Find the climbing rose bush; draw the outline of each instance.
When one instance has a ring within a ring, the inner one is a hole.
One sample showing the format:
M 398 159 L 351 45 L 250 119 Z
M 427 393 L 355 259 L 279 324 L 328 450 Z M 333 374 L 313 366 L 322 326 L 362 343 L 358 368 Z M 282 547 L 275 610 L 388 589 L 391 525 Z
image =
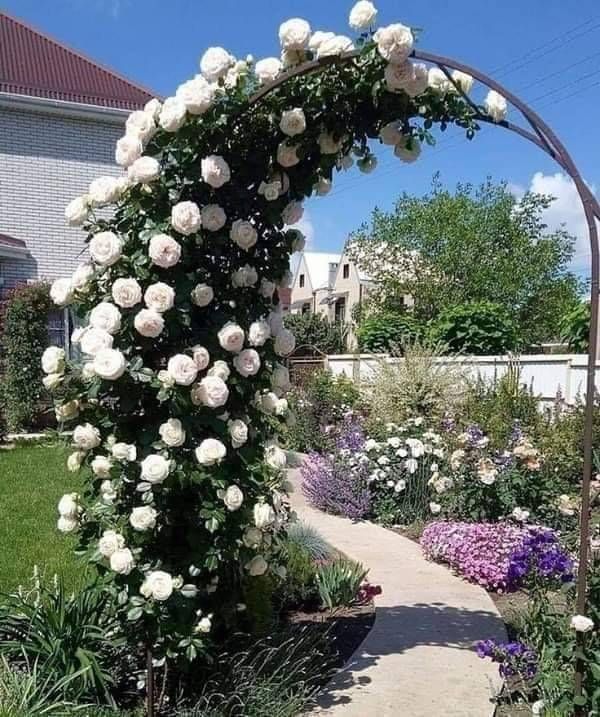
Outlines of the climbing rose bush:
M 409 60 L 415 34 L 401 23 L 374 29 L 375 9 L 363 2 L 352 13 L 350 23 L 362 33 L 355 39 L 316 31 L 303 19 L 289 19 L 280 27 L 281 58 L 237 59 L 223 48 L 209 48 L 200 60 L 200 71 L 163 102 L 155 99 L 130 115 L 114 155 L 124 174 L 99 177 L 65 209 L 66 221 L 86 232 L 90 259 L 69 278 L 56 281 L 51 294 L 58 306 L 71 306 L 84 325 L 71 337 L 84 359 L 52 371 L 58 415 L 74 429 L 70 470 L 85 467 L 86 487 L 59 505 L 59 529 L 79 532 L 82 551 L 110 580 L 120 615 L 134 642 L 144 641 L 160 656 L 193 658 L 207 649 L 214 630 L 233 624 L 240 581 L 264 574 L 280 575 L 276 537 L 288 518 L 282 481 L 286 460 L 277 442 L 277 428 L 288 412 L 283 397 L 290 380 L 282 360 L 294 349 L 294 335 L 283 327 L 278 292 L 289 284 L 289 255 L 304 244 L 301 232 L 291 227 L 302 219 L 304 199 L 332 184 L 335 175 L 356 163 L 363 172 L 375 167 L 370 141 L 390 143 L 401 163 L 418 159 L 422 142 L 432 143 L 431 127 L 456 122 L 471 138 L 486 110 L 468 103 L 455 82 L 441 82 L 434 70 Z M 321 58 L 320 72 L 295 76 L 254 102 L 262 87 L 296 64 Z M 502 105 L 496 100 L 487 104 L 493 119 L 502 119 Z M 340 63 L 340 55 L 354 50 L 352 61 Z

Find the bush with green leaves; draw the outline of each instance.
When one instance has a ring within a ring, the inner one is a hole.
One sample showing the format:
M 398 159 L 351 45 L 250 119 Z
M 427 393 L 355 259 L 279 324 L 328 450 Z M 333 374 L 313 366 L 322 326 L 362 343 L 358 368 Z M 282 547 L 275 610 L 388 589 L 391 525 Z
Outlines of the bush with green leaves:
M 17 431 L 34 427 L 45 407 L 45 400 L 50 400 L 42 383 L 43 373 L 41 363 L 43 353 L 49 343 L 48 330 L 48 319 L 52 304 L 49 293 L 49 286 L 44 283 L 16 287 L 5 302 L 3 317 L 1 324 L 0 353 L 1 360 L 0 373 L 2 380 L 0 387 L 0 410 L 10 430 Z
M 589 342 L 590 312 L 590 303 L 582 301 L 572 309 L 561 317 L 559 323 L 559 335 L 560 341 L 567 344 L 568 348 L 572 351 L 579 353 L 587 353 Z
M 326 354 L 342 354 L 346 349 L 346 331 L 345 324 L 337 322 L 332 322 L 320 314 L 309 312 L 310 313 L 287 314 L 284 321 L 286 327 L 293 332 L 296 338 L 296 346 L 295 355 Z
M 395 313 L 389 312 L 371 314 L 362 320 L 356 333 L 358 344 L 361 351 L 379 353 L 383 353 L 413 342 L 423 336 L 424 328 L 423 324 L 409 311 Z
M 342 607 L 350 607 L 356 602 L 361 586 L 365 580 L 368 572 L 361 564 L 344 557 L 340 557 L 319 566 L 316 575 L 316 583 L 321 603 L 324 608 L 331 610 Z

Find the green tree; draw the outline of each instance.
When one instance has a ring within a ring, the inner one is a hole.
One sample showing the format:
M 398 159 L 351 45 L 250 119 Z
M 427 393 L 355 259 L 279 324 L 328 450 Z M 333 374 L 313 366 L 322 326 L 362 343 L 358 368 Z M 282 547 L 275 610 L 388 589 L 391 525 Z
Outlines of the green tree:
M 505 182 L 497 183 L 489 179 L 478 187 L 460 183 L 453 192 L 445 188 L 436 174 L 429 193 L 418 197 L 404 193 L 398 200 L 393 211 L 387 212 L 377 209 L 373 212 L 371 226 L 363 225 L 352 237 L 369 273 L 376 271 L 369 263 L 368 247 L 387 242 L 390 248 L 387 256 L 397 256 L 399 249 L 409 256 L 418 256 L 420 267 L 414 271 L 385 272 L 372 298 L 380 307 L 399 295 L 409 293 L 416 299 L 415 312 L 422 320 L 432 320 L 444 311 L 466 303 L 487 301 L 500 305 L 514 319 L 520 344 L 527 346 L 557 337 L 557 318 L 576 306 L 581 288 L 579 280 L 567 269 L 574 252 L 575 239 L 563 228 L 550 232 L 543 220 L 543 212 L 554 200 L 548 196 L 528 192 L 519 200 L 509 190 Z
M 285 326 L 293 332 L 296 338 L 297 354 L 312 353 L 312 347 L 325 354 L 336 354 L 344 352 L 346 343 L 345 329 L 343 325 L 331 322 L 319 314 L 307 313 L 305 314 L 288 314 L 285 318 Z
M 590 303 L 582 301 L 560 318 L 559 324 L 560 340 L 568 345 L 570 350 L 580 353 L 587 353 L 589 341 L 590 309 Z

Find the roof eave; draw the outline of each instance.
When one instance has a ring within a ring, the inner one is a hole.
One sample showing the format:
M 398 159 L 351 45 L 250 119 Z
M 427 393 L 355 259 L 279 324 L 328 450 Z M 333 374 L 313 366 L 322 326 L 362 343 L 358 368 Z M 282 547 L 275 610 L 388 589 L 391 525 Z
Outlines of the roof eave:
M 99 120 L 118 125 L 123 124 L 131 110 L 57 100 L 3 92 L 0 92 L 0 107 L 7 107 L 11 109 L 34 111 L 51 114 L 58 114 L 64 117 L 95 120 Z

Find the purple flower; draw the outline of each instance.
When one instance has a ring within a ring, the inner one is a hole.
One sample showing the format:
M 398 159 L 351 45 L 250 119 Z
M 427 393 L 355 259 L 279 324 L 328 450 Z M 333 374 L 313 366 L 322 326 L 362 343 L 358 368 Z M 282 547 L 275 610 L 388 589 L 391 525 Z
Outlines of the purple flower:
M 518 641 L 503 643 L 488 639 L 477 642 L 475 648 L 478 656 L 483 659 L 488 658 L 499 665 L 499 672 L 502 677 L 510 677 L 517 676 L 526 679 L 532 679 L 537 674 L 538 662 L 537 652 L 524 643 Z
M 508 571 L 508 581 L 511 586 L 519 587 L 526 582 L 533 582 L 541 580 L 552 583 L 566 583 L 572 581 L 574 564 L 570 556 L 560 545 L 557 534 L 552 530 L 541 527 L 531 527 L 519 548 L 517 548 L 511 556 Z

